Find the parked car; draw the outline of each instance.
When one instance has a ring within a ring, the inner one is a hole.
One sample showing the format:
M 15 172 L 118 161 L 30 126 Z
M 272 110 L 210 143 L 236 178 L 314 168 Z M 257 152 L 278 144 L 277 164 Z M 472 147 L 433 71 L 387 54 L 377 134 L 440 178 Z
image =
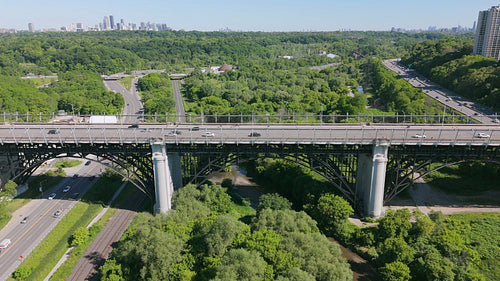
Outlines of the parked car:
M 206 131 L 208 132 L 204 132 L 202 135 L 202 137 L 213 137 L 216 135 L 214 133 L 210 132 Z
M 51 193 L 50 195 L 49 193 L 48 199 L 51 200 L 55 198 L 56 197 L 56 193 Z
M 479 138 L 489 138 L 490 136 L 489 134 L 483 133 L 480 133 L 476 134 L 476 137 Z

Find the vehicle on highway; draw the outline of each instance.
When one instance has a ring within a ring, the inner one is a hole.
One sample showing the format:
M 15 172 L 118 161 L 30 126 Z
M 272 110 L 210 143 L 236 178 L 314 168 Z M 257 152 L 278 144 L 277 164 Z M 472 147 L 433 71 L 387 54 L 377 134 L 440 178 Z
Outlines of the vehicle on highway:
M 252 132 L 247 136 L 252 137 L 259 137 L 262 135 L 258 132 Z
M 492 122 L 496 123 L 500 123 L 500 120 L 498 119 L 493 119 Z
M 489 138 L 490 136 L 489 134 L 483 133 L 480 133 L 476 134 L 476 137 L 479 138 Z
M 64 187 L 63 191 L 64 193 L 68 192 L 71 188 L 71 186 L 70 185 L 66 185 L 68 186 Z
M 86 162 L 85 165 L 86 166 L 90 165 L 91 163 L 90 159 L 89 161 Z
M 173 131 L 170 132 L 166 134 L 165 135 L 165 136 L 170 137 L 174 137 L 178 135 Z
M 73 193 L 70 198 L 73 199 L 77 200 L 76 199 L 78 198 L 79 194 L 80 193 Z
M 49 200 L 51 200 L 55 198 L 56 197 L 56 193 L 51 193 L 48 197 Z
M 213 137 L 216 135 L 214 133 L 210 132 L 206 131 L 208 132 L 204 132 L 202 135 L 202 137 Z
M 29 218 L 29 216 L 25 216 L 27 217 L 24 217 L 20 223 L 22 224 L 26 224 Z
M 196 126 L 194 127 L 193 128 L 192 126 L 191 131 L 199 131 L 200 129 L 200 127 Z
M 145 128 L 140 131 L 141 132 L 151 132 L 152 130 L 148 128 Z
M 52 129 L 48 131 L 48 134 L 59 134 L 60 132 L 60 130 L 58 129 Z
M 0 252 L 4 249 L 5 249 L 10 245 L 11 241 L 10 239 L 4 239 L 4 241 L 3 239 L 1 243 L 0 241 Z
M 127 127 L 129 128 L 139 128 L 139 125 L 137 124 L 133 124 L 129 126 Z
M 54 213 L 54 217 L 57 217 L 61 215 L 62 211 L 60 210 L 58 210 Z
M 74 174 L 72 178 L 74 179 L 78 178 L 79 175 L 78 174 Z
M 424 134 L 416 134 L 411 136 L 413 137 L 411 138 L 426 138 L 426 135 Z

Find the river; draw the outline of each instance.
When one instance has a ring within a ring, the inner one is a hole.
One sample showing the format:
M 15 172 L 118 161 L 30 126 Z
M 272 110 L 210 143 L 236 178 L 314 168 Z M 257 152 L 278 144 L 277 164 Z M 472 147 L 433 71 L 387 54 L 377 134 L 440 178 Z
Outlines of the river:
M 219 184 L 226 178 L 231 178 L 233 183 L 235 192 L 243 198 L 249 198 L 251 205 L 254 209 L 258 204 L 259 197 L 263 194 L 259 185 L 252 181 L 252 178 L 248 177 L 246 172 L 235 165 L 233 165 L 231 171 L 227 172 L 219 173 L 213 176 L 211 180 Z M 327 238 L 331 241 L 339 245 L 342 255 L 349 263 L 353 272 L 353 281 L 366 281 L 377 280 L 376 275 L 377 277 L 376 271 L 368 262 L 358 255 L 342 245 L 332 238 Z

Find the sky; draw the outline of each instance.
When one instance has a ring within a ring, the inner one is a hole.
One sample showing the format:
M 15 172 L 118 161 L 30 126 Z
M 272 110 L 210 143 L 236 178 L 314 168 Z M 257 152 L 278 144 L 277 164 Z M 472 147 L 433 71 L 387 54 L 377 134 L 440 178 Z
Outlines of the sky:
M 121 18 L 126 23 L 137 23 L 143 22 L 164 23 L 176 30 L 188 30 L 211 31 L 227 28 L 237 31 L 309 31 L 368 30 L 380 31 L 389 30 L 393 27 L 408 29 L 426 29 L 430 26 L 445 27 L 453 27 L 457 26 L 472 27 L 478 16 L 478 12 L 500 4 L 500 0 L 350 0 L 154 0 L 76 0 L 0 0 L 0 28 L 28 29 L 28 23 L 34 23 L 35 29 L 58 28 L 75 23 L 81 23 L 85 26 L 94 26 L 103 20 L 104 16 L 113 15 L 117 23 Z

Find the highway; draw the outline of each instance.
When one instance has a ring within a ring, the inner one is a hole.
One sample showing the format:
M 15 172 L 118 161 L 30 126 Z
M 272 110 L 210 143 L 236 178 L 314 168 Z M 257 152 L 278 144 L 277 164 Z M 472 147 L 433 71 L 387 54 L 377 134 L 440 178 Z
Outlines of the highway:
M 75 199 L 79 199 L 91 186 L 96 180 L 89 181 L 90 177 L 99 173 L 99 164 L 92 163 L 88 165 L 83 164 L 71 169 L 80 175 L 75 179 L 71 173 L 68 177 L 52 189 L 43 193 L 43 198 L 39 199 L 34 199 L 16 212 L 18 215 L 12 218 L 10 222 L 0 231 L 0 240 L 6 239 L 10 239 L 11 243 L 8 248 L 0 252 L 0 280 L 6 280 L 21 263 L 21 257 L 26 258 L 77 202 Z M 47 199 L 48 195 L 53 192 L 56 193 L 56 197 L 51 200 Z M 66 194 L 61 190 L 68 185 L 72 187 Z M 29 217 L 24 224 L 20 222 L 26 217 Z M 60 216 L 55 216 L 56 211 L 60 211 Z
M 384 60 L 383 64 L 388 68 L 410 83 L 413 86 L 422 90 L 429 97 L 461 113 L 474 119 L 478 122 L 485 124 L 500 123 L 496 117 L 496 113 L 473 102 L 465 99 L 446 89 L 430 81 L 414 71 L 407 68 L 399 63 L 399 59 L 391 59 L 389 60 Z M 484 116 L 486 115 L 495 116 L 494 118 Z
M 131 90 L 129 91 L 121 85 L 118 81 L 114 80 L 105 80 L 103 81 L 108 90 L 118 93 L 122 95 L 125 101 L 125 106 L 123 110 L 124 114 L 126 114 L 122 122 L 127 123 L 136 123 L 140 121 L 139 117 L 143 112 L 143 106 L 137 90 L 136 85 L 138 79 L 139 78 L 135 77 L 132 82 Z M 137 114 L 137 116 L 133 116 L 130 114 Z
M 287 125 L 277 124 L 270 125 L 244 124 L 167 125 L 163 124 L 142 124 L 137 127 L 116 124 L 100 125 L 59 125 L 37 124 L 20 124 L 18 125 L 0 125 L 0 144 L 9 143 L 52 144 L 74 143 L 78 144 L 87 143 L 149 143 L 153 142 L 176 143 L 208 143 L 231 144 L 250 144 L 254 143 L 285 144 L 369 144 L 376 140 L 384 140 L 393 145 L 413 145 L 417 144 L 438 145 L 500 145 L 500 128 L 497 124 L 483 125 L 456 125 L 438 124 L 432 125 L 410 124 L 374 124 L 370 125 L 360 124 L 341 124 L 305 125 L 291 124 Z M 58 130 L 58 134 L 49 134 L 49 130 Z
M 176 109 L 177 119 L 176 121 L 179 123 L 184 123 L 186 122 L 185 113 L 186 115 L 182 96 L 180 90 L 179 80 L 172 80 L 172 84 L 174 97 L 174 100 L 176 104 L 175 109 Z

